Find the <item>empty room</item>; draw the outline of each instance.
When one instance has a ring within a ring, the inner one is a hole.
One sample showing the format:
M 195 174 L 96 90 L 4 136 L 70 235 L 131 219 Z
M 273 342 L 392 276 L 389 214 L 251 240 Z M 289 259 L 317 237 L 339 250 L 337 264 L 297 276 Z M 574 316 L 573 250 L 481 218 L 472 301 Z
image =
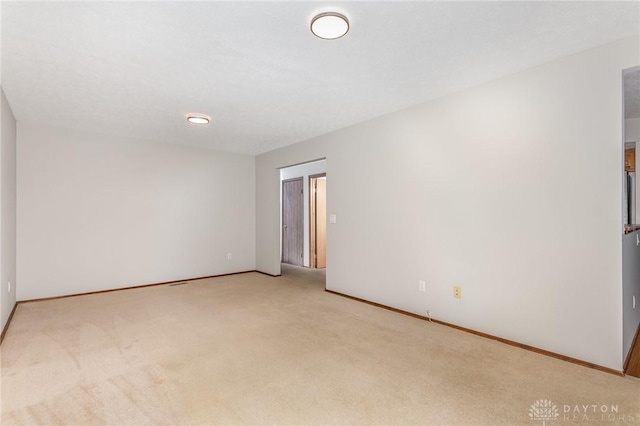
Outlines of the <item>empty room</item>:
M 326 1 L 78 2 L 1 1 L 0 226 L 0 422 L 4 425 L 312 424 L 325 425 L 565 425 L 640 424 L 640 204 L 635 170 L 640 144 L 640 2 Z

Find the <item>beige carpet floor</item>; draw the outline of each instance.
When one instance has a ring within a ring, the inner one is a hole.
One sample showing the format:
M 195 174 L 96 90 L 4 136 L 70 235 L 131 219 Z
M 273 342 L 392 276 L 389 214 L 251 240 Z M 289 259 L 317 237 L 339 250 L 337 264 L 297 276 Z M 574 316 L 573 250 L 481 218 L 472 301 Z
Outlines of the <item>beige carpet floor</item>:
M 283 276 L 275 278 L 256 273 L 200 280 L 177 286 L 166 285 L 92 295 L 20 304 L 1 348 L 1 424 L 100 424 L 123 425 L 152 424 L 504 424 L 545 425 L 640 423 L 640 380 L 592 370 L 324 292 L 324 273 L 285 267 Z M 533 403 L 546 398 L 558 411 L 538 412 L 536 420 L 529 417 Z

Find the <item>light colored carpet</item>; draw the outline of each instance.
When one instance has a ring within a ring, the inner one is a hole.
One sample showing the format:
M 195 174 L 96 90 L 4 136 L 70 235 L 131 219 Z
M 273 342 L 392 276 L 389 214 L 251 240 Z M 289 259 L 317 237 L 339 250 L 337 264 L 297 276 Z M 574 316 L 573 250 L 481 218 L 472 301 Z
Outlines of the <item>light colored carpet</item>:
M 322 272 L 285 267 L 279 279 L 253 273 L 190 282 L 179 286 L 166 285 L 19 305 L 1 349 L 2 375 L 2 424 L 381 424 L 515 424 L 542 425 L 542 421 L 529 418 L 531 404 L 548 398 L 558 409 L 558 417 L 546 425 L 640 423 L 640 380 L 599 372 L 324 292 Z M 567 418 L 566 405 L 580 419 Z M 601 413 L 604 405 L 616 415 Z

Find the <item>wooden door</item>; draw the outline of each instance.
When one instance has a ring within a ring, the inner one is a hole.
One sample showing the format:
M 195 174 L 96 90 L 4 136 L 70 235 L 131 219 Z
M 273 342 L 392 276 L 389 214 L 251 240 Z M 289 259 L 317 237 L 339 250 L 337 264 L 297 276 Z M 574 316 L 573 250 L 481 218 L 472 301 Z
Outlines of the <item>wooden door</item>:
M 625 171 L 633 172 L 637 171 L 634 169 L 636 168 L 635 161 L 636 152 L 635 148 L 630 148 L 632 149 L 625 149 Z
M 326 268 L 326 176 L 323 175 L 310 177 L 310 266 L 313 268 Z
M 283 218 L 282 223 L 283 227 L 282 232 L 282 262 L 290 264 L 303 266 L 303 248 L 304 242 L 303 218 L 304 214 L 303 195 L 303 178 L 296 178 L 283 181 Z

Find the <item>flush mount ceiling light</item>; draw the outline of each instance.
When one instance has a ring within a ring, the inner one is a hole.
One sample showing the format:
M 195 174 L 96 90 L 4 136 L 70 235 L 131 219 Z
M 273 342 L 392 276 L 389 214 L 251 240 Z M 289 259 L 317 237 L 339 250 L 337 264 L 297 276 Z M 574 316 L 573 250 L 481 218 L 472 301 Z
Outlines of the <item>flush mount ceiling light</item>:
M 191 113 L 187 115 L 187 119 L 190 123 L 199 124 L 208 124 L 210 121 L 210 117 L 207 116 L 203 114 Z
M 345 35 L 349 30 L 349 22 L 346 16 L 336 12 L 325 12 L 317 15 L 311 20 L 310 29 L 313 34 L 322 39 L 330 40 L 339 38 Z

